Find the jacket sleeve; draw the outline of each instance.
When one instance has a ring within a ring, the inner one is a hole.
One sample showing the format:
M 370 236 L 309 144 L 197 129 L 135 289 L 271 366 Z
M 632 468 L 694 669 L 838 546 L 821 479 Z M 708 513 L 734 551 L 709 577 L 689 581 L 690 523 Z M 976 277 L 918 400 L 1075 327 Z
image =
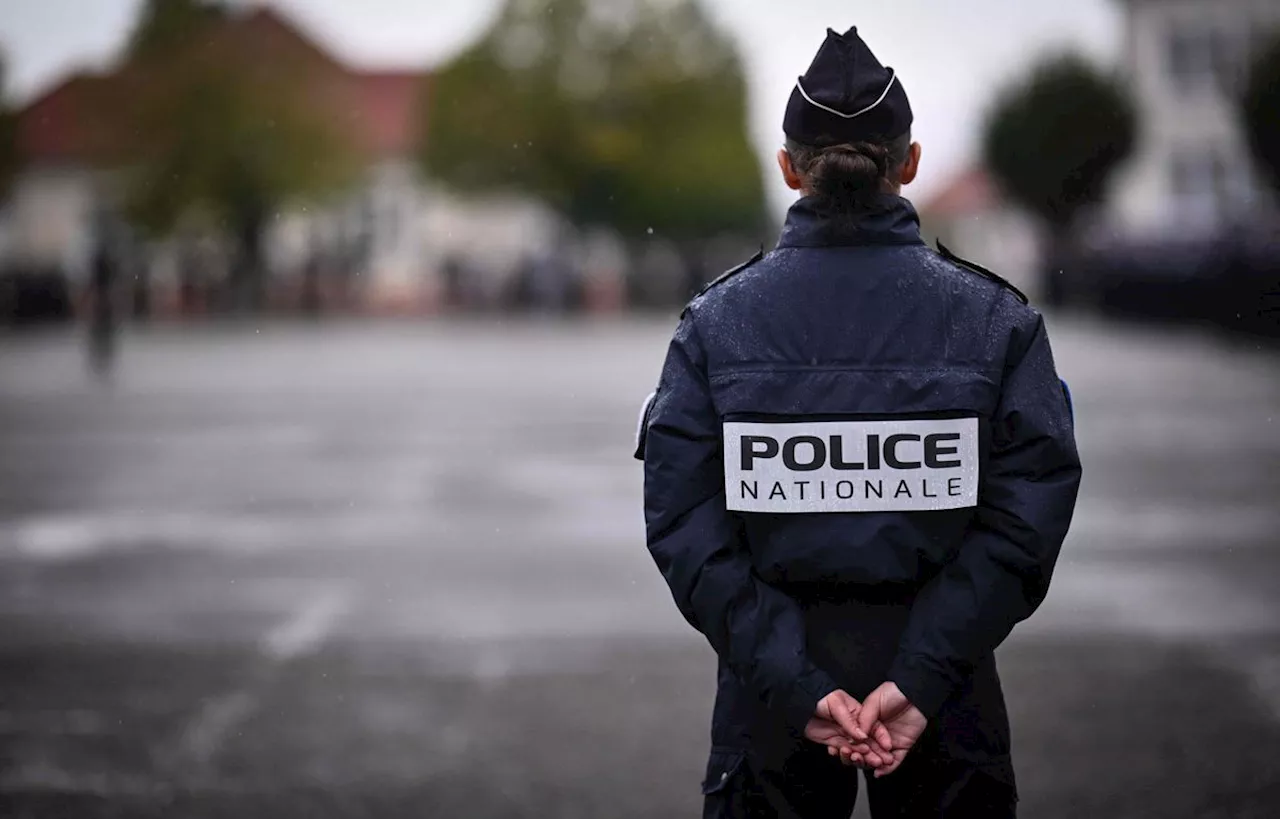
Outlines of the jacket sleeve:
M 795 736 L 801 735 L 819 700 L 838 686 L 806 659 L 803 616 L 795 601 L 762 581 L 753 570 L 745 539 L 736 519 L 726 511 L 722 457 L 722 425 L 711 399 L 705 360 L 691 313 L 687 313 L 673 337 L 657 392 L 648 410 L 643 444 L 645 512 L 648 547 L 683 616 L 705 636 L 716 652 L 746 686 L 753 690 Z
M 1036 314 L 1011 340 L 1001 396 L 991 422 L 991 444 L 974 517 L 955 558 L 924 586 L 915 602 L 888 676 L 929 719 L 935 716 L 949 695 L 964 682 L 977 659 L 990 653 L 1008 636 L 1015 624 L 1031 615 L 1046 596 L 1053 569 L 1071 520 L 1081 475 L 1069 403 L 1063 385 L 1056 374 L 1044 323 Z

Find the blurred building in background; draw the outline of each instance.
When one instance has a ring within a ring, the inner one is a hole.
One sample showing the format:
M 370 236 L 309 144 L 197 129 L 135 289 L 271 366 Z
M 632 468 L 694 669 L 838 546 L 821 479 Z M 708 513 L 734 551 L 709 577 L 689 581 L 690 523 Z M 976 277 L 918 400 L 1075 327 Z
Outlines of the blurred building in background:
M 1102 191 L 1101 201 L 1088 203 L 1069 227 L 1070 243 L 1055 256 L 1051 232 L 1043 219 L 1033 219 L 1002 191 L 993 171 L 980 165 L 959 173 L 920 208 L 926 233 L 938 236 L 956 251 L 994 269 L 1042 302 L 1057 305 L 1069 303 L 1132 315 L 1208 323 L 1272 335 L 1280 331 L 1276 225 L 1280 212 L 1264 171 L 1257 164 L 1246 133 L 1242 101 L 1251 69 L 1280 33 L 1280 4 L 1269 0 L 1120 0 L 1124 12 L 1125 46 L 1115 73 L 1131 100 L 1136 116 L 1136 141 Z
M 275 11 L 262 7 L 232 14 L 207 35 L 218 46 L 268 70 L 286 55 L 305 63 L 312 99 L 328 118 L 347 125 L 361 163 L 358 182 L 335 201 L 272 213 L 263 251 L 273 272 L 296 284 L 313 267 L 342 268 L 364 275 L 363 288 L 373 303 L 395 303 L 421 296 L 421 222 L 428 197 L 411 157 L 417 143 L 428 78 L 425 71 L 363 71 L 342 64 Z M 15 181 L 7 214 L 7 267 L 61 271 L 74 285 L 85 280 L 96 244 L 104 241 L 104 215 L 117 208 L 119 171 L 112 159 L 139 146 L 117 144 L 122 137 L 145 146 L 148 133 L 115 134 L 101 129 L 100 101 L 131 92 L 131 67 L 127 63 L 105 73 L 75 73 L 29 103 L 18 115 L 17 141 L 24 164 Z M 146 256 L 150 285 L 159 304 L 177 300 L 184 267 L 196 266 L 201 277 L 217 276 L 228 252 L 214 243 L 190 239 L 157 243 Z
M 612 309 L 676 304 L 776 234 L 765 209 L 760 160 L 746 133 L 746 84 L 736 46 L 694 0 L 585 4 L 572 0 L 508 0 L 479 39 L 439 67 L 371 71 L 347 65 L 271 5 L 149 0 L 139 5 L 137 28 L 110 70 L 69 75 L 17 112 L 16 139 L 20 165 L 0 214 L 0 323 L 24 287 L 36 312 L 66 315 L 89 280 L 96 253 L 114 258 L 115 288 L 137 315 L 263 308 L 417 314 L 460 308 Z M 1274 200 L 1251 159 L 1237 100 L 1251 61 L 1280 27 L 1280 4 L 1270 0 L 1117 0 L 1127 32 L 1120 66 L 1089 69 L 1132 97 L 1137 138 L 1126 138 L 1125 158 L 1058 232 L 1028 197 L 996 182 L 999 152 L 959 173 L 920 207 L 924 230 L 1045 302 L 1102 305 L 1139 275 L 1147 279 L 1124 301 L 1150 303 L 1150 293 L 1188 284 L 1176 310 L 1186 312 L 1233 276 L 1221 315 L 1271 292 L 1270 272 L 1254 270 L 1273 254 Z M 138 35 L 160 8 L 187 8 L 182 37 L 160 56 L 139 49 Z M 1065 121 L 1061 96 L 1030 118 L 1050 129 L 1020 143 L 1045 147 Z M 1076 257 L 1060 265 L 1046 248 L 1068 235 Z M 230 136 L 205 140 L 228 119 Z M 712 164 L 719 170 L 714 182 L 701 181 Z
M 573 1 L 510 2 L 473 46 L 435 70 L 369 71 L 347 66 L 272 7 L 191 0 L 169 4 L 154 0 L 141 4 L 135 29 L 111 70 L 70 75 L 18 112 L 17 139 L 21 168 L 0 221 L 0 271 L 29 278 L 33 272 L 74 294 L 85 289 L 96 253 L 113 259 L 110 292 L 131 290 L 135 314 L 261 309 L 313 311 L 331 309 L 417 314 L 448 308 L 616 309 L 624 304 L 664 306 L 680 303 L 718 271 L 739 262 L 773 229 L 765 213 L 759 162 L 746 137 L 746 89 L 736 48 L 693 0 L 619 5 L 614 16 Z M 726 170 L 717 184 L 687 185 L 713 154 Z
M 921 204 L 922 229 L 927 236 L 934 236 L 951 248 L 998 272 L 1025 293 L 1034 294 L 1038 284 L 1035 275 L 1039 258 L 1035 223 L 1027 214 L 1008 201 L 984 167 L 975 165 L 956 175 L 937 193 Z
M 1212 233 L 1228 225 L 1253 220 L 1257 209 L 1273 206 L 1261 177 L 1254 169 L 1241 127 L 1238 101 L 1252 60 L 1280 27 L 1280 4 L 1272 0 L 1124 0 L 1126 32 L 1121 69 L 1134 92 L 1142 121 L 1136 154 L 1117 180 L 1111 209 L 1116 230 L 1131 237 L 1185 236 L 1189 232 Z
M 1119 0 L 1125 8 L 1125 46 L 1119 71 L 1132 93 L 1140 116 L 1139 138 L 1134 156 L 1121 168 L 1112 186 L 1109 205 L 1090 226 L 1111 241 L 1186 239 L 1189 234 L 1211 235 L 1229 226 L 1263 218 L 1276 207 L 1261 175 L 1255 170 L 1240 122 L 1239 99 L 1251 61 L 1280 29 L 1280 4 L 1270 0 Z M 1016 216 L 982 167 L 963 170 L 921 208 L 932 228 L 945 240 L 1017 278 L 1034 265 L 1035 251 L 1026 247 L 1025 234 L 1034 228 Z

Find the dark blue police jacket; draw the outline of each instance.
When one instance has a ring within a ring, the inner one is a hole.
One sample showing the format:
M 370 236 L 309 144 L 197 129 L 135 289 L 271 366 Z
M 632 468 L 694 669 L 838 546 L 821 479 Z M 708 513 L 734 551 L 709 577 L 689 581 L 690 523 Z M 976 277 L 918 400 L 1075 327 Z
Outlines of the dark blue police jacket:
M 1013 288 L 988 272 L 924 245 L 912 205 L 887 195 L 852 221 L 825 218 L 809 198 L 791 208 L 777 249 L 718 280 L 690 303 L 674 335 L 657 390 L 642 415 L 639 456 L 644 460 L 647 543 L 682 613 L 708 640 L 721 661 L 711 738 L 717 753 L 781 754 L 795 748 L 819 698 L 840 687 L 859 699 L 891 679 L 931 721 L 924 743 L 946 756 L 1008 770 L 1008 725 L 992 652 L 1043 599 L 1074 508 L 1081 473 L 1069 403 L 1055 370 L 1043 320 Z

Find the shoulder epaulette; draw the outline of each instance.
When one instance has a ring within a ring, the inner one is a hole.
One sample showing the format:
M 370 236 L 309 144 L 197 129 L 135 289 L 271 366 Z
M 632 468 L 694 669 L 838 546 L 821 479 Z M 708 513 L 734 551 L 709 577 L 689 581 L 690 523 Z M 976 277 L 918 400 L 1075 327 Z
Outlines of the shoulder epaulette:
M 750 258 L 744 262 L 726 271 L 703 286 L 694 296 L 682 311 L 681 318 L 686 314 L 693 302 L 710 290 L 719 285 L 758 262 L 764 257 L 764 252 L 762 247 Z
M 1011 291 L 1022 303 L 1027 304 L 1029 300 L 1025 294 L 1010 282 L 997 274 L 975 263 L 959 257 L 947 248 L 939 239 L 936 244 L 938 252 L 947 260 L 998 284 Z

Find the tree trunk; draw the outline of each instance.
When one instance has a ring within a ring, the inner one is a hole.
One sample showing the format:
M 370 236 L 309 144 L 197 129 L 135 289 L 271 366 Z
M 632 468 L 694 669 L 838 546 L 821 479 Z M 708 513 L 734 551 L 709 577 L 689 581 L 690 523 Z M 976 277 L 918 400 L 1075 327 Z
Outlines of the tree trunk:
M 185 318 L 196 314 L 198 309 L 198 292 L 200 277 L 198 266 L 200 262 L 187 240 L 180 245 L 178 259 L 178 278 L 179 282 L 178 297 L 178 311 Z
M 133 264 L 136 271 L 132 287 L 132 315 L 135 320 L 144 321 L 148 320 L 151 315 L 150 267 L 146 260 L 134 259 Z
M 319 258 L 313 253 L 304 264 L 302 273 L 300 306 L 304 314 L 313 317 L 318 316 L 322 310 L 322 300 L 320 290 L 321 268 Z
M 1078 282 L 1073 278 L 1077 272 L 1072 264 L 1071 239 L 1070 225 L 1065 224 L 1050 224 L 1042 260 L 1042 285 L 1043 299 L 1046 306 L 1056 308 L 1065 306 L 1078 291 Z

